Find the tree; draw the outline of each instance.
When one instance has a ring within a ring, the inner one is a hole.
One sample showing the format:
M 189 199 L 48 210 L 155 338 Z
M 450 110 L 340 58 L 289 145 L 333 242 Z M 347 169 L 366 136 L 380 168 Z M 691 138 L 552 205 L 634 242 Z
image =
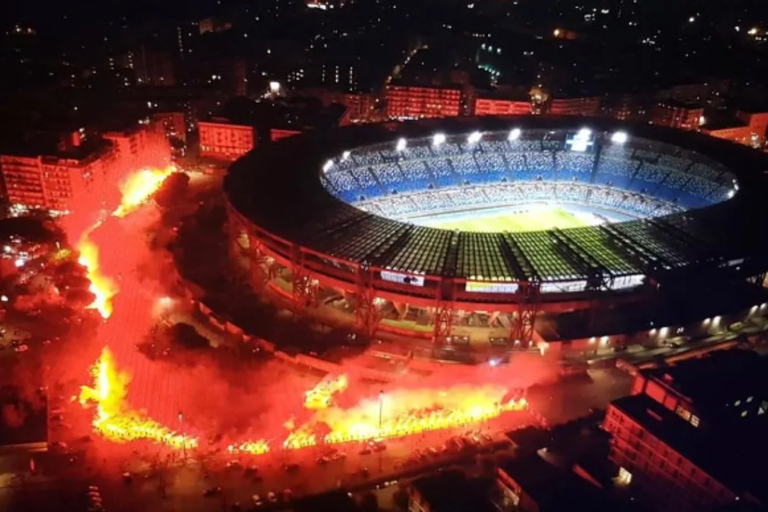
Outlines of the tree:
M 43 219 L 30 217 L 12 217 L 0 220 L 0 240 L 7 240 L 12 237 L 17 236 L 22 238 L 30 242 L 38 242 L 36 243 L 51 242 L 63 239 L 61 233 L 57 233 L 54 227 Z
M 198 332 L 194 326 L 184 323 L 177 323 L 170 327 L 167 334 L 169 340 L 172 345 L 177 345 L 187 349 L 195 350 L 206 349 L 210 347 L 210 343 L 208 339 L 200 334 Z
M 359 507 L 360 512 L 377 512 L 379 508 L 378 505 L 378 500 L 375 494 L 371 491 L 364 493 L 360 500 Z
M 186 173 L 174 173 L 166 179 L 161 187 L 154 196 L 155 203 L 164 208 L 168 208 L 174 206 L 183 200 L 188 191 L 190 179 Z

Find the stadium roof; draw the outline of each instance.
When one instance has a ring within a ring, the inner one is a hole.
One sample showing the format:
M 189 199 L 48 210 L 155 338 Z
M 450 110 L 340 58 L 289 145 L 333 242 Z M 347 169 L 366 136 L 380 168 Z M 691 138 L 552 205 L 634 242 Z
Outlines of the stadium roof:
M 232 165 L 224 185 L 232 205 L 259 228 L 291 244 L 343 260 L 399 272 L 486 281 L 558 281 L 600 279 L 637 274 L 653 274 L 658 278 L 669 270 L 704 265 L 714 268 L 735 267 L 749 275 L 766 269 L 768 224 L 754 220 L 768 218 L 765 177 L 766 157 L 758 151 L 699 134 L 645 125 L 630 125 L 611 120 L 564 117 L 529 116 L 464 118 L 356 126 L 295 136 L 256 149 Z M 596 133 L 627 132 L 630 136 L 659 142 L 659 147 L 675 147 L 695 151 L 726 166 L 736 175 L 740 190 L 730 201 L 663 217 L 581 228 L 524 233 L 485 233 L 457 232 L 419 226 L 367 213 L 333 196 L 321 183 L 320 174 L 324 163 L 356 148 L 379 143 L 394 143 L 401 137 L 409 139 L 429 137 L 438 131 L 449 135 L 465 135 L 477 130 L 492 132 L 518 127 L 523 129 L 579 130 L 587 125 Z

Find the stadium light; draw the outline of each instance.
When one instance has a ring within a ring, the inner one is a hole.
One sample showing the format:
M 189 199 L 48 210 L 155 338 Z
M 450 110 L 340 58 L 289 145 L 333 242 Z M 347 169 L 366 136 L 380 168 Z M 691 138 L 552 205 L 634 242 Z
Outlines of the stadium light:
M 509 141 L 514 141 L 519 139 L 521 135 L 521 129 L 517 128 L 515 128 L 510 131 L 508 138 Z
M 468 143 L 470 144 L 474 144 L 478 142 L 482 139 L 482 133 L 478 131 L 475 131 L 468 136 Z
M 397 142 L 396 146 L 396 150 L 399 151 L 403 151 L 405 150 L 407 146 L 407 142 L 405 138 L 400 138 Z
M 614 132 L 611 138 L 612 143 L 617 144 L 623 144 L 627 142 L 628 138 L 628 134 L 626 132 L 620 131 L 616 131 L 618 132 Z
M 436 133 L 433 137 L 433 144 L 434 146 L 438 146 L 446 142 L 446 135 L 442 133 Z
M 734 197 L 736 192 L 736 191 L 732 189 L 728 193 L 728 197 L 729 199 Z
M 584 139 L 588 139 L 591 135 L 592 133 L 590 129 L 588 128 L 581 128 L 577 134 L 577 136 Z
M 329 160 L 324 164 L 323 168 L 323 172 L 327 173 L 331 168 L 333 165 L 333 160 Z
M 342 157 L 342 161 L 345 161 L 350 157 L 351 153 L 351 152 L 347 150 L 348 151 L 344 151 Z

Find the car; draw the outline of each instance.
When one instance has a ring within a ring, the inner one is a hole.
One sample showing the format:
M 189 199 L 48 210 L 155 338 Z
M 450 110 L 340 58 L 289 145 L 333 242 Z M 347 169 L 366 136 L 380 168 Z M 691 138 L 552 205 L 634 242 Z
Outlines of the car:
M 436 448 L 434 447 L 430 447 L 426 450 L 430 453 L 429 454 L 435 457 L 439 456 L 440 455 L 440 451 Z
M 21 345 L 14 348 L 14 349 L 17 353 L 21 353 L 25 352 L 29 350 L 29 347 L 26 345 Z
M 291 501 L 293 494 L 292 490 L 289 488 L 287 488 L 283 490 L 282 495 L 283 500 L 287 502 Z
M 133 479 L 132 474 L 129 472 L 125 472 L 122 474 L 122 478 L 125 483 L 131 483 Z
M 322 456 L 322 457 L 317 458 L 317 464 L 320 465 L 324 465 L 329 463 L 331 459 L 330 458 L 326 456 Z
M 238 460 L 232 460 L 228 462 L 227 463 L 227 468 L 240 468 L 242 465 L 240 461 Z
M 276 503 L 278 500 L 277 495 L 273 492 L 269 492 L 267 495 L 267 499 L 269 502 Z
M 286 472 L 295 472 L 299 471 L 301 467 L 299 464 L 295 463 L 284 464 L 284 468 Z
M 387 449 L 387 445 L 383 443 L 379 442 L 378 442 L 373 446 L 373 450 L 377 452 L 385 451 Z
M 346 459 L 346 453 L 337 451 L 337 452 L 330 455 L 330 459 L 333 461 Z
M 58 454 L 66 453 L 69 447 L 68 447 L 67 443 L 60 441 L 56 441 L 58 442 L 51 443 L 49 449 L 52 453 L 60 453 Z
M 358 453 L 361 455 L 367 455 L 372 453 L 372 451 L 369 447 L 365 447 Z
M 221 487 L 212 487 L 207 489 L 203 492 L 203 496 L 206 497 L 212 497 L 221 494 Z
M 264 504 L 260 496 L 256 494 L 254 494 L 251 498 L 254 507 L 260 507 Z
M 360 467 L 358 472 L 361 476 L 366 477 L 369 475 L 369 469 L 366 467 Z
M 255 465 L 252 464 L 244 468 L 244 473 L 248 475 L 258 474 L 259 470 L 259 466 Z
M 49 345 L 53 342 L 49 339 L 47 339 L 42 342 L 43 345 Z

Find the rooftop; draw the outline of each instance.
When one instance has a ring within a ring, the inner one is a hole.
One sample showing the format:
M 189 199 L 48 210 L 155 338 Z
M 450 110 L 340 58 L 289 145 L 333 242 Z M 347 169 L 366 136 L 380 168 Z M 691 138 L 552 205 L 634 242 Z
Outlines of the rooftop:
M 312 496 L 300 498 L 293 502 L 292 511 L 295 512 L 357 512 L 358 507 L 344 488 Z
M 61 137 L 54 134 L 40 134 L 40 136 L 32 136 L 11 145 L 11 144 L 1 150 L 3 155 L 23 157 L 36 157 L 40 156 L 60 159 L 85 160 L 92 156 L 99 154 L 110 146 L 111 142 L 101 139 L 87 139 L 79 145 L 63 145 Z
M 732 115 L 720 112 L 710 113 L 705 114 L 706 122 L 702 126 L 702 130 L 706 132 L 725 129 L 740 128 L 748 126 L 748 124 Z
M 612 405 L 641 426 L 644 430 L 663 442 L 698 467 L 737 493 L 748 491 L 753 493 L 762 492 L 768 482 L 767 476 L 754 471 L 754 467 L 760 467 L 768 454 L 768 444 L 764 439 L 764 424 L 744 423 L 742 429 L 717 429 L 695 428 L 679 416 L 645 394 L 638 394 L 615 400 Z
M 17 390 L 10 388 L 2 388 L 0 392 L 0 408 L 4 412 L 0 418 L 0 448 L 11 448 L 18 445 L 47 442 L 47 417 L 44 397 L 35 395 L 32 403 L 21 398 Z
M 430 506 L 432 512 L 492 512 L 496 510 L 488 498 L 488 487 L 485 481 L 470 479 L 460 470 L 450 470 L 423 477 L 413 481 L 412 486 Z
M 729 350 L 725 351 L 716 351 L 704 357 L 679 362 L 672 367 L 647 370 L 642 373 L 647 377 L 657 379 L 690 399 L 700 409 L 712 405 L 719 407 L 723 404 L 754 395 L 763 398 L 768 398 L 768 360 L 752 351 L 742 350 Z
M 498 468 L 519 484 L 523 492 L 528 495 L 538 504 L 540 512 L 560 511 L 573 509 L 573 504 L 578 503 L 579 510 L 589 510 L 595 512 L 616 509 L 609 502 L 609 498 L 598 489 L 580 478 L 570 471 L 557 468 L 535 453 L 524 457 L 517 457 L 501 463 Z

